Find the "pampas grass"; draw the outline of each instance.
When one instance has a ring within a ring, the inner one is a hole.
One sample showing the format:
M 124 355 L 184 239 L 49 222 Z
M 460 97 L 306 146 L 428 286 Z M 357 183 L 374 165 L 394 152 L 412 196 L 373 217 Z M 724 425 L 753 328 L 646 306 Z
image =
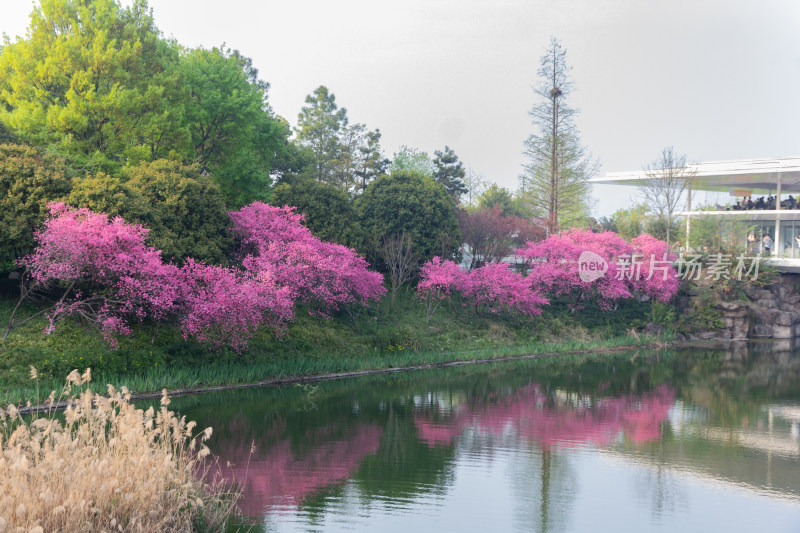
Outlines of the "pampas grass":
M 51 406 L 66 399 L 68 406 L 63 414 L 53 411 L 22 418 L 13 404 L 0 411 L 0 531 L 74 531 L 179 532 L 224 530 L 234 511 L 238 494 L 227 490 L 222 481 L 207 481 L 209 448 L 203 443 L 211 436 L 211 427 L 196 433 L 194 424 L 168 410 L 169 400 L 164 390 L 160 408 L 138 409 L 130 402 L 130 392 L 124 387 L 119 391 L 109 384 L 107 396 L 93 393 L 86 384 L 92 379 L 89 369 L 81 375 L 76 369 L 68 377 L 59 399 L 53 392 L 44 404 Z M 36 370 L 31 367 L 31 377 L 36 379 Z

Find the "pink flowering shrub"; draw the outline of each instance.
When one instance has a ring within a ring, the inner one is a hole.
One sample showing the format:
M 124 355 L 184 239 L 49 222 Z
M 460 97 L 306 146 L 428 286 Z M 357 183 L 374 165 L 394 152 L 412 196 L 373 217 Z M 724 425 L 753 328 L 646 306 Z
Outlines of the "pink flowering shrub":
M 551 235 L 543 241 L 527 243 L 525 247 L 516 250 L 517 255 L 525 258 L 530 282 L 535 289 L 550 297 L 564 297 L 572 299 L 575 305 L 592 298 L 603 308 L 609 310 L 614 308 L 616 301 L 631 297 L 634 291 L 666 301 L 677 291 L 677 273 L 673 267 L 660 261 L 667 249 L 666 244 L 648 235 L 641 235 L 630 244 L 613 232 L 594 233 L 583 229 L 574 229 Z M 589 259 L 603 263 L 606 270 L 596 277 L 581 276 L 579 260 L 585 252 L 591 252 Z M 654 267 L 662 269 L 664 278 L 654 276 L 646 280 L 651 270 L 650 255 L 655 257 Z M 646 255 L 647 267 L 643 266 L 642 255 Z
M 47 311 L 49 322 L 46 332 L 52 332 L 58 321 L 68 316 L 79 316 L 99 326 L 104 338 L 112 348 L 116 348 L 118 336 L 131 334 L 130 321 L 160 321 L 173 320 L 180 324 L 184 338 L 192 338 L 211 347 L 230 346 L 237 350 L 244 348 L 259 326 L 267 324 L 280 334 L 293 316 L 293 302 L 289 289 L 279 286 L 268 272 L 252 273 L 236 269 L 205 265 L 189 259 L 183 268 L 162 261 L 160 252 L 145 245 L 148 229 L 84 209 L 72 209 L 62 204 L 51 204 L 51 216 L 37 236 L 37 246 L 34 252 L 20 261 L 26 268 L 30 285 L 23 297 L 35 294 L 59 294 L 58 299 Z M 15 320 L 12 314 L 9 329 Z
M 105 338 L 115 347 L 117 334 L 130 334 L 127 319 L 162 318 L 175 311 L 179 294 L 177 283 L 177 267 L 162 263 L 160 252 L 144 244 L 149 230 L 139 225 L 129 224 L 119 217 L 110 220 L 107 215 L 94 213 L 86 209 L 71 209 L 62 203 L 50 204 L 51 216 L 37 235 L 37 246 L 33 253 L 21 259 L 20 263 L 25 267 L 34 289 L 43 292 L 60 289 L 61 296 L 48 312 L 49 324 L 46 332 L 51 332 L 58 321 L 67 316 L 77 315 L 99 325 Z
M 632 278 L 632 287 L 641 294 L 666 303 L 677 293 L 679 286 L 679 277 L 675 268 L 670 265 L 677 257 L 671 253 L 666 243 L 648 234 L 642 234 L 631 241 L 634 251 L 634 257 L 638 265 L 638 270 Z
M 180 317 L 180 325 L 184 338 L 193 338 L 201 343 L 215 348 L 229 346 L 239 351 L 247 347 L 247 340 L 265 323 L 281 334 L 293 317 L 293 303 L 288 289 L 278 287 L 269 274 L 263 273 L 258 275 L 229 268 L 202 264 L 189 258 L 181 270 L 181 280 L 183 311 Z
M 453 293 L 462 289 L 466 280 L 467 274 L 455 262 L 448 260 L 443 260 L 436 256 L 422 265 L 419 275 L 419 281 L 416 289 L 417 297 L 426 301 L 426 317 L 428 321 L 444 299 Z
M 518 273 L 513 271 L 507 263 L 493 263 L 470 271 L 461 289 L 462 293 L 477 309 L 482 307 L 494 313 L 503 312 L 518 312 L 524 315 L 533 316 L 541 314 L 541 306 L 550 303 L 547 299 L 543 297 L 535 290 L 531 288 L 530 281 Z
M 386 292 L 381 274 L 368 270 L 368 263 L 353 250 L 341 245 L 321 241 L 302 225 L 303 215 L 296 213 L 292 207 L 277 207 L 259 202 L 255 202 L 231 214 L 234 234 L 241 240 L 239 258 L 244 269 L 253 275 L 268 273 L 278 287 L 287 289 L 292 299 L 308 305 L 312 314 L 327 317 L 333 312 L 350 305 L 365 306 L 378 301 Z
M 466 273 L 452 261 L 443 261 L 437 256 L 423 265 L 420 272 L 420 280 L 417 287 L 417 296 L 426 301 L 426 311 L 428 319 L 444 299 L 457 291 L 478 310 L 482 308 L 494 313 L 503 312 L 516 312 L 529 316 L 540 315 L 542 306 L 549 302 L 530 287 L 530 283 L 520 274 L 513 271 L 508 264 L 489 264 Z

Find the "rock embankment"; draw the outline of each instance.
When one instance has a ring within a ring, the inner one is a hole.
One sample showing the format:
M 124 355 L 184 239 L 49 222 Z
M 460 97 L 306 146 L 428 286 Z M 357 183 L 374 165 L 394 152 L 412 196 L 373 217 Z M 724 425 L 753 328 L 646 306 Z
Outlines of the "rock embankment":
M 782 274 L 772 284 L 764 286 L 745 285 L 737 300 L 715 302 L 714 306 L 724 324 L 722 328 L 696 332 L 690 335 L 690 338 L 725 340 L 740 340 L 765 338 L 778 339 L 792 339 L 800 336 L 800 275 L 792 274 Z M 690 293 L 689 298 L 696 296 Z

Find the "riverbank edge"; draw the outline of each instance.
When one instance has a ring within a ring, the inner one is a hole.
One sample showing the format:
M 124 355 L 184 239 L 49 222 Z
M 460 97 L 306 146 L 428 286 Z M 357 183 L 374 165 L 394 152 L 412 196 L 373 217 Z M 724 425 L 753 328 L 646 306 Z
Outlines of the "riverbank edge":
M 693 348 L 724 348 L 736 341 L 724 340 L 682 340 L 664 341 L 654 340 L 647 343 L 600 347 L 566 351 L 551 351 L 541 353 L 479 358 L 461 359 L 431 363 L 412 364 L 403 366 L 379 368 L 321 374 L 308 374 L 276 378 L 244 383 L 234 383 L 222 385 L 178 388 L 166 391 L 169 397 L 173 397 L 241 389 L 274 387 L 286 385 L 301 384 L 363 376 L 384 374 L 489 363 L 552 358 L 553 357 L 598 354 L 615 354 L 638 349 Z M 43 404 L 17 407 L 19 414 L 34 414 L 44 412 L 62 410 L 67 407 L 68 402 L 59 402 L 51 405 Z M 158 392 L 154 391 L 131 394 L 131 401 L 162 398 L 163 390 Z M 473 352 L 465 352 L 466 355 Z

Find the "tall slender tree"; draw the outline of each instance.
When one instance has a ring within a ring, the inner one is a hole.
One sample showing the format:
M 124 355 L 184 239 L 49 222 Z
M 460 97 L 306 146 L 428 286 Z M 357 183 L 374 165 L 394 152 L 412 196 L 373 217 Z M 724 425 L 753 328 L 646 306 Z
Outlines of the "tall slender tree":
M 313 177 L 319 181 L 328 182 L 333 182 L 336 173 L 337 161 L 341 158 L 342 144 L 341 136 L 348 126 L 347 110 L 336 105 L 335 96 L 324 86 L 320 86 L 310 95 L 306 96 L 306 103 L 298 117 L 297 141 L 302 145 L 309 147 L 313 154 Z
M 537 75 L 540 82 L 533 89 L 539 100 L 532 108 L 529 114 L 537 131 L 526 139 L 524 155 L 529 159 L 519 179 L 521 193 L 535 214 L 546 219 L 548 231 L 552 233 L 582 222 L 588 215 L 590 204 L 590 186 L 587 180 L 598 171 L 599 164 L 581 143 L 578 130 L 573 118 L 579 113 L 566 102 L 575 87 L 570 75 L 571 68 L 566 61 L 566 50 L 557 39 L 552 38 L 545 54 L 541 58 Z
M 686 155 L 676 153 L 673 147 L 669 146 L 663 149 L 659 157 L 646 165 L 644 169 L 647 179 L 641 190 L 649 209 L 666 227 L 666 243 L 670 245 L 671 229 L 675 222 L 676 214 L 686 202 L 685 193 L 690 181 L 696 174 L 695 170 L 686 164 Z
M 461 161 L 451 147 L 445 146 L 444 151 L 434 151 L 435 157 L 433 161 L 434 167 L 434 173 L 433 178 L 444 186 L 457 204 L 462 194 L 468 190 L 464 182 L 466 172 Z

